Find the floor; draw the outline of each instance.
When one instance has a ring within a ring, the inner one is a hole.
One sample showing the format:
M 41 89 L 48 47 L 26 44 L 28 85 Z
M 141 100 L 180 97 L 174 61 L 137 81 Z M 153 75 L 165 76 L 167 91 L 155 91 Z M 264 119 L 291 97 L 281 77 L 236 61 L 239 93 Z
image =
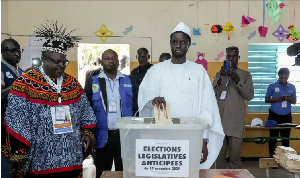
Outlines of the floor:
M 257 161 L 244 161 L 246 162 L 242 162 L 242 169 L 246 169 L 256 178 L 266 178 L 266 170 L 264 169 L 260 169 L 259 166 L 259 162 Z M 277 168 L 279 169 L 269 169 L 269 178 L 294 178 L 294 176 L 292 174 L 281 168 Z
M 258 161 L 246 161 L 242 162 L 242 169 L 246 169 L 256 178 L 266 178 L 266 171 L 265 169 L 261 169 L 260 170 Z M 96 174 L 95 172 L 96 170 L 94 165 L 92 159 L 86 159 L 83 164 L 83 178 L 95 178 Z M 290 173 L 281 168 L 277 168 L 279 169 L 269 169 L 269 178 L 294 178 L 294 176 Z

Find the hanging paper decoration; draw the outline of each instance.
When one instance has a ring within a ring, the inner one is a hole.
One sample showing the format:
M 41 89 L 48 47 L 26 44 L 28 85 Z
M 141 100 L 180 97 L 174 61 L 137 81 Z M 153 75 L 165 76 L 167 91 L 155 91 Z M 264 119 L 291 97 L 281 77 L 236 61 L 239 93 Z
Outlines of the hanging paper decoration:
M 220 33 L 224 30 L 223 29 L 221 25 L 213 25 L 211 28 L 211 32 L 214 33 Z
M 200 28 L 197 28 L 197 30 L 194 26 L 193 30 L 193 34 L 196 38 L 197 37 L 200 35 L 201 35 L 201 32 Z
M 227 22 L 225 27 L 223 27 L 223 30 L 227 32 L 225 33 L 233 33 L 231 32 L 235 31 L 235 29 L 232 24 L 232 22 Z M 230 40 L 230 34 L 228 34 L 228 40 Z
M 208 10 L 207 3 L 208 0 L 206 0 L 206 24 L 204 24 L 205 26 L 205 32 L 207 32 L 208 27 L 209 29 L 209 24 L 207 22 L 208 12 L 207 14 Z
M 282 8 L 286 5 L 284 3 L 280 3 L 279 6 L 280 9 L 284 9 Z
M 286 39 L 290 39 L 288 40 L 293 43 L 298 40 L 300 39 L 300 30 L 298 33 L 297 30 L 293 25 L 291 25 L 287 28 L 289 29 L 288 36 L 287 34 Z
M 263 26 L 259 26 L 258 29 L 258 31 L 260 35 L 260 37 L 266 37 L 268 29 L 269 28 L 264 26 L 265 24 L 265 9 L 266 5 L 265 4 L 265 0 L 263 0 Z
M 262 37 L 266 37 L 268 29 L 268 27 L 260 26 L 259 25 L 258 30 L 261 38 Z
M 256 20 L 250 17 L 246 16 L 243 15 L 242 17 L 242 21 L 241 25 L 242 23 L 241 27 L 245 27 L 249 25 L 251 23 L 255 22 Z
M 282 42 L 287 35 L 288 33 L 288 31 L 284 30 L 283 26 L 280 24 L 277 30 L 272 33 L 273 36 L 277 37 L 280 42 Z
M 289 31 L 288 35 L 286 36 L 286 40 L 287 39 L 291 42 L 293 43 L 298 40 L 300 39 L 300 30 L 298 33 L 297 31 L 297 27 L 296 29 L 294 25 L 295 23 L 295 5 L 292 4 L 294 4 L 292 0 L 291 1 L 291 7 L 292 21 L 292 25 L 291 25 L 288 27 Z M 293 8 L 294 6 L 294 10 Z
M 225 27 L 223 27 L 223 31 L 226 31 L 226 33 L 233 33 L 231 32 L 235 31 L 235 29 L 232 24 L 232 22 L 227 22 Z
M 204 24 L 205 26 L 205 30 L 206 32 L 209 27 L 209 24 Z
M 283 3 L 283 0 L 269 0 L 267 5 L 268 13 L 269 17 L 270 15 L 271 20 L 271 24 L 273 24 L 281 18 L 282 14 L 283 13 L 279 11 L 283 10 L 278 6 L 282 3 Z
M 194 46 L 198 43 L 195 42 L 191 44 L 193 45 Z
M 241 19 L 242 23 L 241 21 L 241 27 L 245 27 L 249 25 L 251 23 L 255 22 L 256 20 L 252 18 L 251 18 L 249 14 L 250 14 L 250 9 L 249 0 L 248 1 L 248 16 L 243 15 Z

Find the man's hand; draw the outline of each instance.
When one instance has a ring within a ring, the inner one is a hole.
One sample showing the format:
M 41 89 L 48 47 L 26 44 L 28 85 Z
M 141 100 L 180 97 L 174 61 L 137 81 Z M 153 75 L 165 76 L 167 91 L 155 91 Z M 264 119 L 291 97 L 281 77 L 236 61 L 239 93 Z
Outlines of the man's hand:
M 203 142 L 203 146 L 202 150 L 203 156 L 201 159 L 200 164 L 204 163 L 207 159 L 208 155 L 208 153 L 207 142 Z
M 284 100 L 290 101 L 291 102 L 292 101 L 292 97 L 289 95 L 285 96 L 284 95 Z
M 166 102 L 164 98 L 165 97 L 157 97 L 152 100 L 152 105 L 158 107 L 156 108 L 160 108 L 162 111 L 165 107 L 166 109 Z
M 280 102 L 284 101 L 284 98 L 282 97 L 276 97 L 278 98 L 274 98 L 275 103 L 276 102 Z
M 90 141 L 91 143 L 90 137 L 86 136 L 88 135 L 83 135 L 81 138 L 81 144 L 86 144 L 86 146 L 84 151 L 85 153 L 88 149 L 90 145 Z
M 2 85 L 1 86 L 1 99 L 7 99 L 11 88 L 11 86 L 6 88 Z
M 224 66 L 222 66 L 220 72 L 220 76 L 217 82 L 218 85 L 221 85 L 223 79 L 225 79 L 226 73 L 225 69 L 224 71 Z
M 230 74 L 229 75 L 232 79 L 232 80 L 236 82 L 236 85 L 240 80 L 240 78 L 236 72 L 236 71 L 231 65 L 230 70 Z

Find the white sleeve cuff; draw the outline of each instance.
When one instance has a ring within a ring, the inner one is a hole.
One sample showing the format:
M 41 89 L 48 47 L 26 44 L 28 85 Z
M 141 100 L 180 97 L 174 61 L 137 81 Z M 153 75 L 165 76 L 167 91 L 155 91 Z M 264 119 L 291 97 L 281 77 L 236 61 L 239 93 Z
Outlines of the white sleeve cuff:
M 204 130 L 203 139 L 208 139 L 208 131 L 209 133 L 208 129 L 206 129 Z

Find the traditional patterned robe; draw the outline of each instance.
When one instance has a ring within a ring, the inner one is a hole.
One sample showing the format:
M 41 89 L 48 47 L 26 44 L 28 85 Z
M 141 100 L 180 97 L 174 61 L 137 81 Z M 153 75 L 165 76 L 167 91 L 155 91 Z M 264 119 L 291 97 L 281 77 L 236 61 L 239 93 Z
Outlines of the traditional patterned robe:
M 49 178 L 78 178 L 82 177 L 82 173 L 83 151 L 80 142 L 81 136 L 86 133 L 91 139 L 91 146 L 95 146 L 95 139 L 94 135 L 96 124 L 96 119 L 92 109 L 81 86 L 75 78 L 63 72 L 63 82 L 61 92 L 61 104 L 69 106 L 70 110 L 73 132 L 61 134 L 54 134 L 52 117 L 50 108 L 58 105 L 58 97 L 55 89 L 50 86 L 37 68 L 21 75 L 13 84 L 9 96 L 9 102 L 5 119 L 4 126 L 2 130 L 2 153 L 9 157 L 11 162 L 11 172 L 19 177 L 40 178 L 38 177 Z M 56 81 L 52 78 L 55 83 Z

